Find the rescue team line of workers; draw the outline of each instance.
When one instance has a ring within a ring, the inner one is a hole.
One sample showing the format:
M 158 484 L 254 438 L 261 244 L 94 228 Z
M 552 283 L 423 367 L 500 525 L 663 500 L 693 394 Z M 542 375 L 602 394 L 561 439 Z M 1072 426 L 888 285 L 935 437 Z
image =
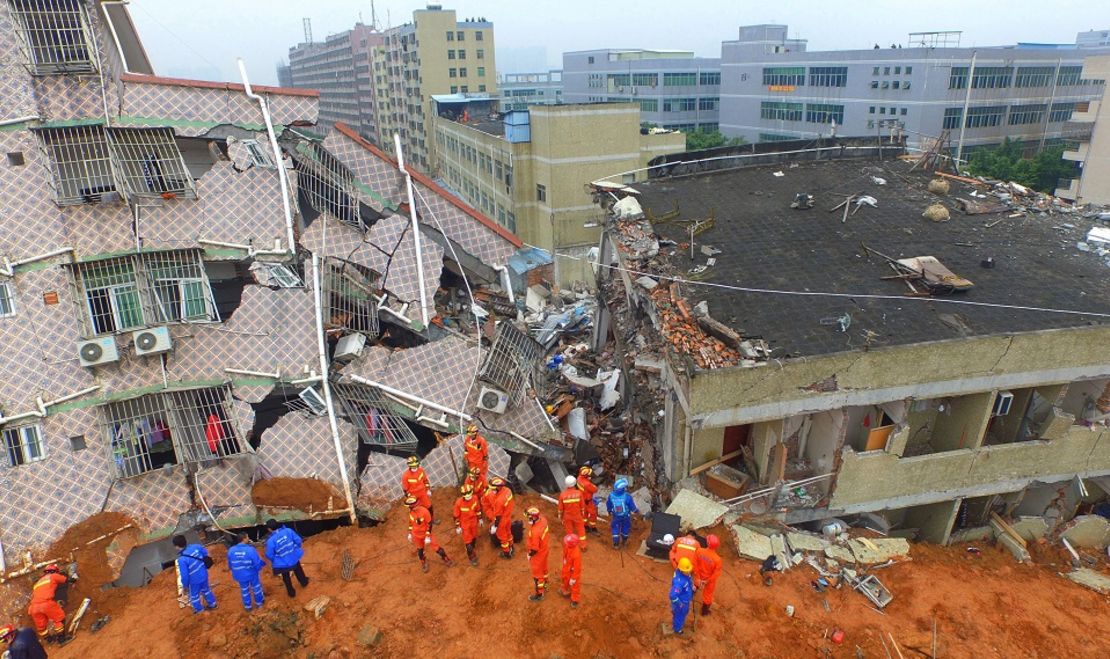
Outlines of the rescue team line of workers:
M 477 567 L 478 560 L 475 544 L 486 520 L 490 521 L 490 533 L 499 547 L 501 559 L 511 559 L 515 553 L 512 532 L 513 493 L 501 477 L 488 478 L 488 444 L 474 424 L 467 428 L 464 444 L 467 473 L 452 510 L 456 533 L 461 536 L 470 564 Z M 572 607 L 578 607 L 581 595 L 582 552 L 587 550 L 587 533 L 597 534 L 598 502 L 595 496 L 599 488 L 589 479 L 594 474 L 590 466 L 582 466 L 577 477 L 567 475 L 564 489 L 557 499 L 557 513 L 563 525 L 562 548 L 561 595 L 570 598 Z M 701 613 L 709 616 L 717 581 L 722 571 L 722 560 L 718 553 L 719 538 L 712 534 L 706 537 L 706 548 L 691 534 L 676 540 L 668 534 L 663 541 L 671 543 L 670 560 L 675 570 L 670 591 L 673 631 L 681 636 L 695 590 L 702 591 Z M 436 523 L 430 495 L 430 482 L 416 456 L 411 456 L 400 480 L 409 512 L 408 539 L 414 546 L 423 572 L 428 572 L 427 551 L 437 553 L 447 567 L 455 565 L 434 537 L 432 526 Z M 534 590 L 529 600 L 535 602 L 543 601 L 547 589 L 550 524 L 537 507 L 530 507 L 524 512 L 529 524 L 525 541 Z M 640 512 L 627 488 L 627 481 L 620 477 L 606 500 L 613 548 L 618 549 L 626 545 L 630 536 L 632 515 Z

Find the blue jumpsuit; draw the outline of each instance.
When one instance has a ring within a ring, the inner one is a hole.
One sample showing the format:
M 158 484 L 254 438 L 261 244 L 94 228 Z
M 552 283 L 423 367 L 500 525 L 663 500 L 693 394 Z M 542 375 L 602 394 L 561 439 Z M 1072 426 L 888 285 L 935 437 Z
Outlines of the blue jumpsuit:
M 606 507 L 611 519 L 611 525 L 612 540 L 615 547 L 620 541 L 628 539 L 631 529 L 631 513 L 640 513 L 631 495 L 626 491 L 613 492 L 608 495 L 606 502 Z
M 690 605 L 694 591 L 692 580 L 690 576 L 676 570 L 673 577 L 669 596 L 672 610 L 672 626 L 675 633 L 681 632 L 690 609 Z
M 259 575 L 260 571 L 265 565 L 255 548 L 250 543 L 239 543 L 228 550 L 228 565 L 233 577 L 239 584 L 244 608 L 248 611 L 252 609 L 252 594 L 255 607 L 262 607 L 264 600 L 264 595 Z
M 202 597 L 207 608 L 215 608 L 216 602 L 214 595 L 209 585 L 208 570 L 204 559 L 208 557 L 208 553 L 201 544 L 191 544 L 180 550 L 177 562 L 181 577 L 182 586 L 188 589 L 190 602 L 195 613 L 203 611 Z

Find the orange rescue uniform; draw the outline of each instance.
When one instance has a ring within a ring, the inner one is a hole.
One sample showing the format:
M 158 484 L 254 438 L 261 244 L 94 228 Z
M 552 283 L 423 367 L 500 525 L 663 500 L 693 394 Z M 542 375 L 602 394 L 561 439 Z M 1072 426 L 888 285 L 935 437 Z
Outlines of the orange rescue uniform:
M 464 440 L 464 455 L 468 468 L 477 468 L 483 481 L 486 479 L 488 472 L 489 456 L 488 443 L 482 435 L 477 434 L 472 437 L 466 436 Z
M 464 480 L 464 485 L 469 485 L 472 487 L 475 494 L 479 499 L 483 498 L 487 490 L 487 481 L 485 475 L 480 473 L 477 477 L 473 477 L 468 473 Z
M 696 556 L 697 552 L 700 548 L 700 544 L 693 536 L 687 535 L 677 539 L 672 546 L 669 556 L 673 567 L 678 570 L 678 561 L 684 557 L 689 559 L 692 565 L 696 565 Z
M 529 562 L 533 578 L 537 581 L 537 589 L 540 594 L 543 592 L 548 574 L 548 564 L 549 552 L 548 541 L 549 525 L 547 519 L 541 514 L 534 523 L 530 526 L 527 540 L 529 555 Z
M 422 467 L 417 467 L 416 469 L 406 468 L 401 479 L 401 486 L 406 495 L 414 496 L 417 500 L 417 505 L 427 508 L 431 507 L 430 488 L 430 482 Z
M 703 604 L 707 606 L 711 605 L 717 581 L 722 572 L 722 559 L 715 550 L 699 547 L 696 552 L 696 559 L 694 563 L 696 576 L 703 586 Z
M 563 523 L 564 533 L 576 535 L 584 546 L 586 541 L 585 522 L 585 508 L 583 492 L 575 487 L 570 487 L 563 491 L 558 497 L 558 511 Z
M 588 476 L 580 475 L 577 479 L 576 487 L 581 490 L 584 498 L 585 521 L 587 528 L 596 529 L 598 516 L 598 509 L 594 498 L 599 488 L 591 482 Z
M 44 575 L 34 584 L 32 596 L 28 612 L 32 618 L 39 635 L 45 635 L 50 632 L 55 633 L 61 632 L 64 628 L 63 624 L 65 616 L 64 612 L 55 599 L 56 591 L 59 585 L 67 581 L 66 576 L 58 573 L 49 573 Z
M 496 519 L 497 531 L 496 535 L 503 553 L 508 553 L 512 547 L 513 543 L 511 528 L 512 521 L 513 497 L 511 489 L 506 485 L 498 489 L 492 500 L 492 506 Z
M 425 549 L 434 552 L 438 551 L 440 547 L 436 542 L 432 534 L 431 527 L 432 518 L 430 513 L 427 508 L 418 503 L 410 508 L 409 517 L 409 532 L 412 537 L 412 542 L 417 550 Z M 425 538 L 430 538 L 431 542 L 425 543 Z
M 580 602 L 582 554 L 580 546 L 567 546 L 564 542 L 562 570 L 561 574 L 562 580 L 562 593 L 565 595 L 569 594 L 573 602 Z
M 481 503 L 477 496 L 472 496 L 469 501 L 460 496 L 454 504 L 453 514 L 456 524 L 462 531 L 461 535 L 464 545 L 475 541 L 478 532 L 479 520 L 482 514 Z

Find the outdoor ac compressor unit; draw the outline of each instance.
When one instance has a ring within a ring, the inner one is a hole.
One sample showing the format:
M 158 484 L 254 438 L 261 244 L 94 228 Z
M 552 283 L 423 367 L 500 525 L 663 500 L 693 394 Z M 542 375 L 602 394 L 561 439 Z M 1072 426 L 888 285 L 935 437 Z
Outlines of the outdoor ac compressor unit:
M 172 349 L 172 341 L 167 327 L 163 326 L 140 330 L 133 333 L 133 341 L 136 355 L 142 356 L 158 354 L 167 352 Z
M 334 361 L 347 362 L 359 357 L 366 343 L 366 336 L 360 333 L 353 333 L 342 337 L 338 340 L 333 357 Z
M 116 362 L 119 358 L 116 342 L 114 335 L 78 342 L 78 353 L 80 364 L 85 367 L 91 367 Z
M 998 393 L 993 405 L 992 416 L 998 417 L 1001 416 L 1006 416 L 1009 412 L 1013 403 L 1014 395 L 1008 391 L 1002 391 Z
M 507 408 L 509 400 L 508 394 L 492 387 L 482 386 L 480 390 L 477 406 L 481 409 L 499 414 L 503 414 Z

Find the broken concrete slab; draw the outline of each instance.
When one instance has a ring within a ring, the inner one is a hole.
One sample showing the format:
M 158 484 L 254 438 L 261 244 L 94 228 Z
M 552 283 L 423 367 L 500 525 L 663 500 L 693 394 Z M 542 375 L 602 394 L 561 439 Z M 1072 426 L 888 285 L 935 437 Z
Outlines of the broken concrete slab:
M 777 557 L 780 565 L 785 569 L 794 565 L 790 552 L 786 545 L 785 535 L 780 534 L 775 534 L 769 538 L 772 553 Z
M 658 374 L 662 373 L 663 365 L 662 359 L 653 356 L 643 355 L 637 355 L 634 362 L 634 369 L 650 373 Z
M 824 549 L 825 556 L 842 563 L 856 563 L 856 558 L 849 548 L 837 545 L 830 545 Z
M 1016 560 L 1023 562 L 1031 560 L 1031 557 L 1025 547 L 1024 547 L 1010 536 L 1006 534 L 1001 534 L 997 536 L 996 541 L 1000 545 L 1005 548 L 1013 554 Z
M 652 290 L 658 286 L 658 282 L 651 278 L 645 275 L 640 277 L 635 282 L 642 287 L 647 290 Z
M 1089 548 L 1105 548 L 1110 542 L 1110 520 L 1097 515 L 1082 515 L 1076 517 L 1061 528 L 1060 537 L 1065 538 L 1074 546 Z
M 1049 527 L 1048 523 L 1043 517 L 1035 516 L 1017 517 L 1011 524 L 1011 528 L 1027 541 L 1035 541 L 1044 538 L 1048 531 Z
M 644 486 L 631 493 L 633 500 L 641 514 L 646 514 L 652 511 L 652 505 L 651 492 L 648 487 Z
M 822 537 L 816 535 L 794 531 L 786 533 L 787 541 L 792 550 L 797 551 L 822 552 L 831 544 Z
M 1086 568 L 1081 568 L 1070 573 L 1062 575 L 1076 583 L 1101 593 L 1110 594 L 1110 577 L 1090 569 Z
M 955 544 L 967 542 L 984 541 L 993 538 L 994 534 L 994 530 L 989 526 L 982 526 L 978 527 L 974 527 L 953 532 L 950 537 L 950 544 Z
M 849 541 L 849 548 L 859 563 L 870 564 L 882 563 L 897 557 L 908 556 L 910 549 L 910 543 L 905 538 L 880 538 L 864 540 L 860 538 L 856 538 Z
M 686 489 L 679 492 L 665 512 L 669 514 L 680 515 L 682 529 L 699 529 L 711 526 L 719 522 L 728 511 L 727 507 L 708 498 Z
M 740 525 L 736 525 L 731 528 L 739 553 L 741 557 L 761 562 L 773 553 L 770 539 L 764 535 Z
M 567 477 L 569 474 L 564 464 L 560 462 L 552 460 L 545 460 L 546 463 L 557 485 L 561 490 Z

